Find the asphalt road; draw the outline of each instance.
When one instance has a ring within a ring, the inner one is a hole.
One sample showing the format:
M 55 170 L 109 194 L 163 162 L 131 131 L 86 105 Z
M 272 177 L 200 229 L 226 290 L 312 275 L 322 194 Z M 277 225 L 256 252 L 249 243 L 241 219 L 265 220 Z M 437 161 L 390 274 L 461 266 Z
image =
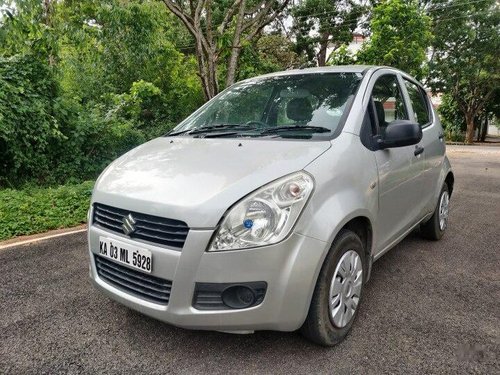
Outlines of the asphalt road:
M 414 233 L 376 263 L 356 324 L 345 342 L 333 348 L 322 348 L 309 343 L 296 333 L 258 332 L 252 335 L 239 336 L 214 332 L 190 331 L 173 327 L 143 316 L 107 299 L 92 288 L 88 279 L 88 259 L 85 234 L 77 234 L 29 245 L 0 250 L 0 373 L 243 373 L 347 373 L 351 374 L 410 373 L 500 373 L 500 149 L 451 147 L 449 152 L 456 176 L 449 230 L 440 242 L 427 242 Z

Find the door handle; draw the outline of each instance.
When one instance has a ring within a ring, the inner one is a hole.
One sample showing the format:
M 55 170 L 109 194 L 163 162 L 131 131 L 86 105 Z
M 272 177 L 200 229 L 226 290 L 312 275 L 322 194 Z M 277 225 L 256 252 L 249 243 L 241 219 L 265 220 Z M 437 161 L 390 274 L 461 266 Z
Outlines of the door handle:
M 441 141 L 444 137 L 444 133 L 440 132 L 442 133 L 439 133 L 438 137 Z
M 417 145 L 416 147 L 415 145 L 415 148 L 414 155 L 417 156 L 423 153 L 424 149 L 424 148 Z

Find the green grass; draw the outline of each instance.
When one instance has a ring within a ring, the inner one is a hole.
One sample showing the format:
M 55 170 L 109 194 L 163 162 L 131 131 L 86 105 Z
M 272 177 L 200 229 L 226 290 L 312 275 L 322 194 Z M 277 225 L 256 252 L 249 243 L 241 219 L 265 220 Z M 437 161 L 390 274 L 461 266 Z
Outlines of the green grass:
M 92 180 L 80 184 L 68 185 L 51 188 L 45 188 L 31 187 L 19 190 L 5 189 L 0 189 L 0 241 L 17 236 L 39 233 L 49 230 L 74 226 L 86 222 L 86 216 L 90 201 L 91 193 L 94 184 Z

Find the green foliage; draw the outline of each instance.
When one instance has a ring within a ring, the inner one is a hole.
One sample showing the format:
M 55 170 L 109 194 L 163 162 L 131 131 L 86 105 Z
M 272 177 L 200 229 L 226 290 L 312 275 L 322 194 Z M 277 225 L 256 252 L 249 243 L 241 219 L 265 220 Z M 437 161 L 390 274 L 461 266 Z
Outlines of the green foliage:
M 172 35 L 181 29 L 159 2 L 152 2 L 107 0 L 81 10 L 81 2 L 64 2 L 62 15 L 70 32 L 65 38 L 61 48 L 62 60 L 61 64 L 62 86 L 67 94 L 84 102 L 93 101 L 109 94 L 120 94 L 129 92 L 133 83 L 141 80 L 152 83 L 162 91 L 163 109 L 167 111 L 162 114 L 163 119 L 175 122 L 184 117 L 202 103 L 202 93 L 196 71 L 196 62 L 190 57 L 186 57 L 176 49 Z M 77 16 L 78 22 L 72 21 Z
M 71 178 L 79 180 L 95 176 L 113 159 L 149 138 L 158 135 L 157 123 L 154 131 L 148 126 L 148 108 L 155 108 L 160 90 L 151 84 L 141 81 L 133 85 L 130 94 L 111 95 L 107 104 L 90 103 L 85 107 L 76 101 L 60 95 L 57 84 L 49 67 L 29 55 L 0 59 L 0 185 L 16 186 L 30 180 L 45 184 L 50 184 L 66 181 Z M 141 125 L 147 129 L 141 131 Z
M 325 65 L 328 58 L 326 51 L 328 47 L 337 48 L 344 44 L 349 43 L 352 39 L 352 34 L 357 27 L 359 21 L 367 9 L 359 1 L 345 0 L 306 0 L 300 2 L 292 11 L 294 19 L 294 28 L 297 40 L 297 51 L 302 54 L 306 55 L 309 61 L 315 60 L 320 65 Z
M 84 108 L 75 103 L 77 109 L 72 115 L 71 125 L 66 131 L 65 137 L 52 152 L 54 159 L 58 161 L 51 174 L 52 179 L 49 183 L 65 182 L 69 179 L 77 181 L 96 176 L 113 160 L 120 155 L 146 140 L 145 136 L 137 129 L 132 121 L 126 121 L 118 116 L 109 115 L 107 108 L 104 104 L 93 104 Z
M 449 94 L 444 94 L 441 99 L 441 103 L 438 110 L 445 133 L 446 139 L 450 141 L 457 142 L 464 142 L 464 133 L 466 129 L 466 124 L 464 118 L 461 113 L 457 105 Z
M 466 2 L 460 0 L 446 1 L 439 0 L 434 2 L 433 19 L 433 32 L 435 36 L 433 44 L 433 57 L 430 63 L 430 83 L 434 91 L 449 93 L 457 104 L 463 117 L 467 122 L 467 142 L 472 143 L 475 125 L 475 119 L 481 116 L 483 111 L 495 112 L 495 96 L 498 100 L 498 87 L 500 87 L 500 60 L 498 54 L 500 47 L 500 38 L 497 27 L 500 23 L 500 8 L 496 0 L 490 0 Z
M 335 51 L 331 53 L 327 61 L 328 65 L 351 65 L 356 63 L 356 56 L 348 49 L 346 44 L 344 44 L 341 46 Z
M 28 0 L 7 2 L 0 0 L 0 15 L 0 47 L 1 55 L 10 56 L 29 53 L 38 59 L 48 61 L 57 54 L 58 48 L 58 36 L 53 27 L 53 22 L 52 15 L 53 7 L 51 6 L 45 11 L 43 7 L 44 2 L 36 0 Z M 54 1 L 46 2 L 51 5 Z
M 0 190 L 0 241 L 16 236 L 31 234 L 53 229 L 75 226 L 86 222 L 86 214 L 89 207 L 91 192 L 93 185 L 92 180 L 80 184 L 63 186 L 52 188 L 38 188 L 32 187 L 21 190 L 6 189 Z
M 64 137 L 60 130 L 60 124 L 56 116 L 57 85 L 52 72 L 49 67 L 30 55 L 6 58 L 0 57 L 0 184 L 9 180 L 12 182 L 20 176 L 43 176 L 49 173 L 52 167 L 52 160 L 49 154 L 54 144 Z
M 379 3 L 373 10 L 373 17 L 371 21 L 371 35 L 369 40 L 358 53 L 357 58 L 358 62 L 367 64 L 386 65 L 398 68 L 413 75 L 418 79 L 424 75 L 424 63 L 426 59 L 426 50 L 430 45 L 432 38 L 430 18 L 419 9 L 416 1 L 394 0 L 388 0 Z
M 20 186 L 30 181 L 46 185 L 95 178 L 106 165 L 118 156 L 150 138 L 163 134 L 198 107 L 203 100 L 194 57 L 183 55 L 174 45 L 185 42 L 185 35 L 175 19 L 160 3 L 153 1 L 90 0 L 85 2 L 69 0 L 63 2 L 27 0 L 0 11 L 0 85 L 0 186 Z
M 287 38 L 280 34 L 263 35 L 254 45 L 248 45 L 244 48 L 240 57 L 240 63 L 238 71 L 238 80 L 249 78 L 257 75 L 280 71 L 292 68 L 297 68 L 306 62 L 300 58 L 294 50 L 294 44 Z

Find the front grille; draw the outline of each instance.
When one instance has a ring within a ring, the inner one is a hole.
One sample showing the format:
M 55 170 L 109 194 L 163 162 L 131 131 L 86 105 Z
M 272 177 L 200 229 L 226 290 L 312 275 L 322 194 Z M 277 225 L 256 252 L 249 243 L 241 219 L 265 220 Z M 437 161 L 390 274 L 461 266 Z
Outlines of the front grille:
M 93 224 L 115 232 L 123 234 L 122 220 L 131 213 L 135 221 L 135 231 L 128 236 L 132 238 L 181 249 L 184 244 L 189 231 L 189 228 L 185 222 L 131 211 L 96 203 L 94 205 Z
M 136 271 L 100 256 L 94 256 L 97 272 L 100 278 L 112 285 L 126 292 L 155 303 L 164 305 L 168 304 L 171 290 L 172 282 L 168 280 L 163 279 Z

